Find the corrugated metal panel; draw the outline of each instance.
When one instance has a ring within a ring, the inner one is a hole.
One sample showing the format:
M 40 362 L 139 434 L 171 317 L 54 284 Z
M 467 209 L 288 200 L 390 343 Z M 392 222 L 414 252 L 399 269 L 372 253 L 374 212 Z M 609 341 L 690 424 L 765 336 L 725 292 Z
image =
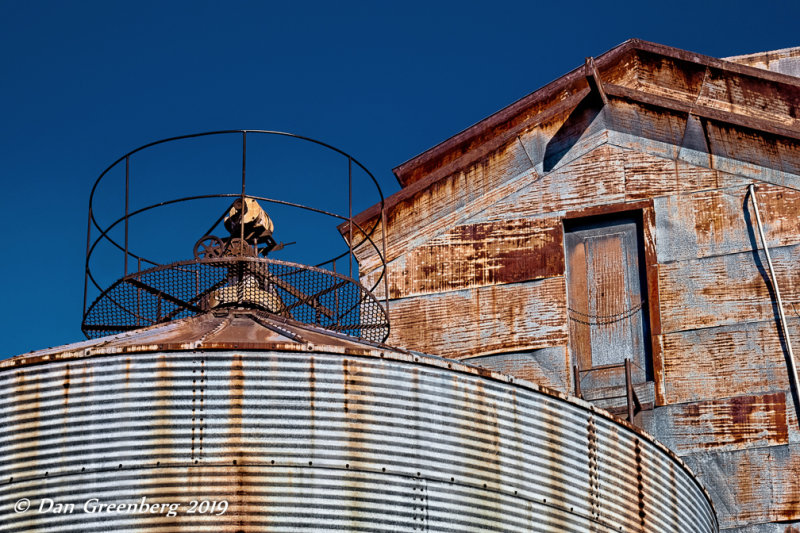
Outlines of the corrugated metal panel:
M 14 513 L 3 503 L 5 531 L 265 531 L 293 531 L 340 528 L 352 531 L 530 531 L 533 527 L 549 531 L 716 531 L 716 522 L 708 498 L 687 470 L 666 449 L 586 405 L 531 386 L 509 383 L 507 378 L 439 359 L 377 351 L 363 357 L 317 353 L 199 351 L 94 357 L 10 368 L 1 371 L 0 496 L 5 503 L 28 497 L 36 507 L 44 496 L 62 503 L 78 503 L 75 514 Z M 92 496 L 106 503 L 179 502 L 184 514 L 191 499 L 226 500 L 231 507 L 224 515 L 83 514 L 81 504 Z

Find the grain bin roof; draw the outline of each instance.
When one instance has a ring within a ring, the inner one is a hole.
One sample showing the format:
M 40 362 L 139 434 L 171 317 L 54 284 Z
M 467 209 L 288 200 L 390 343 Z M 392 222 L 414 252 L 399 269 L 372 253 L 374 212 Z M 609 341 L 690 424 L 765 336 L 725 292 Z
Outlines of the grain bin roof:
M 319 349 L 330 352 L 355 353 L 384 348 L 381 344 L 371 343 L 253 309 L 225 308 L 203 314 L 101 338 L 33 352 L 0 361 L 0 369 L 27 365 L 58 360 L 110 354 L 182 350 L 259 350 L 307 351 Z

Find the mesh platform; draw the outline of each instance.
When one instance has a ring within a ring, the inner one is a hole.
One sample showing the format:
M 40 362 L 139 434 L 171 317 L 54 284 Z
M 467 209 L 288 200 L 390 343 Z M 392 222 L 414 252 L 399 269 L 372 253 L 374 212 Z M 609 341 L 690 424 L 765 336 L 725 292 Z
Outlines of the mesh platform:
M 373 342 L 384 342 L 389 335 L 389 325 L 385 311 L 376 298 L 358 282 L 348 277 L 319 268 L 262 258 L 224 257 L 174 263 L 131 274 L 117 281 L 101 294 L 85 313 L 82 328 L 89 339 L 119 333 L 198 314 L 222 307 L 245 307 L 262 309 L 280 316 Z

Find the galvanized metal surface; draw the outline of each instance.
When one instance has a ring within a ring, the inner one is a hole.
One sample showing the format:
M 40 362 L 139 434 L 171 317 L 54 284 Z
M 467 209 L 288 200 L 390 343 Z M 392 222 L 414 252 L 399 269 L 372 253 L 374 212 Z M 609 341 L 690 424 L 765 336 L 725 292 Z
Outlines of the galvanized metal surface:
M 145 352 L 84 357 L 78 353 L 46 361 L 33 357 L 0 370 L 0 477 L 4 531 L 290 531 L 342 529 L 356 531 L 717 531 L 710 502 L 695 479 L 671 453 L 644 435 L 577 400 L 496 374 L 442 359 L 383 350 L 308 351 L 298 344 L 294 351 L 196 351 L 147 353 L 154 345 L 139 344 Z M 181 514 L 83 513 L 83 502 L 94 497 L 106 503 L 181 502 Z M 11 505 L 25 496 L 37 507 L 45 496 L 61 503 L 77 503 L 75 514 L 13 513 Z M 229 510 L 221 516 L 184 514 L 190 500 L 229 501 Z

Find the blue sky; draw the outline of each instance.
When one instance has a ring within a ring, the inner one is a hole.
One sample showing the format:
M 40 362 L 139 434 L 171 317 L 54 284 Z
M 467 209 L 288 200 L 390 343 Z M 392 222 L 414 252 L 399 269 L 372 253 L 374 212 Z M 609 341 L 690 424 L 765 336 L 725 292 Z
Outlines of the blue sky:
M 283 130 L 318 138 L 350 152 L 375 174 L 387 196 L 399 189 L 390 169 L 554 79 L 629 38 L 635 37 L 718 57 L 800 45 L 796 28 L 800 7 L 796 2 L 510 2 L 344 2 L 62 1 L 0 0 L 0 223 L 4 227 L 0 279 L 4 285 L 0 315 L 0 358 L 82 339 L 80 331 L 88 190 L 100 172 L 120 155 L 151 140 L 200 131 L 243 128 Z M 143 160 L 139 162 L 135 201 L 144 202 L 195 189 L 236 192 L 235 157 L 199 148 L 204 158 L 181 170 L 170 161 L 164 176 Z M 342 196 L 341 186 L 316 168 L 328 159 L 303 160 L 290 179 L 275 181 L 260 175 L 254 154 L 252 179 L 267 191 L 323 203 Z M 177 246 L 174 259 L 190 258 L 193 237 Z M 330 226 L 318 237 L 325 242 L 336 239 Z M 286 162 L 266 173 L 290 172 Z

